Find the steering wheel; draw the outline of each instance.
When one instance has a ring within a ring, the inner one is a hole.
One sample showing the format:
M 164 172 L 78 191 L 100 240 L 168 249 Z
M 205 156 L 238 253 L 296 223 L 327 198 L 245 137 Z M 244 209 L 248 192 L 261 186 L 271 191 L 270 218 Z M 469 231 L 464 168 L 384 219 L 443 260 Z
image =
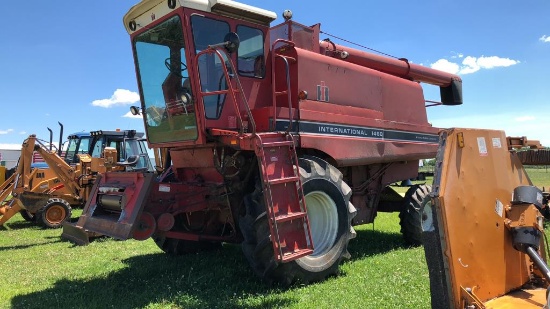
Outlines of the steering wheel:
M 174 60 L 175 64 L 181 68 L 181 70 L 173 70 L 173 69 L 170 58 L 166 58 L 164 62 L 167 69 L 172 73 L 182 78 L 189 78 L 183 76 L 183 72 L 187 70 L 187 66 L 182 62 L 178 60 Z

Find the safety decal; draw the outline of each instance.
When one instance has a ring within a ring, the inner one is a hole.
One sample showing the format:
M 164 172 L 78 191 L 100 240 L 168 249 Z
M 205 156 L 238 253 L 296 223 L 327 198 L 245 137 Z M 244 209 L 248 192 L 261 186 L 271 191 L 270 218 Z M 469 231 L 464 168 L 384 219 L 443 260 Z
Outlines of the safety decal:
M 492 138 L 492 142 L 493 148 L 502 148 L 502 146 L 500 138 Z
M 501 201 L 497 199 L 496 201 L 495 208 L 495 212 L 501 217 L 503 217 L 504 214 L 503 209 L 504 211 L 504 206 L 502 202 Z
M 478 147 L 480 155 L 481 156 L 487 156 L 488 154 L 485 138 L 483 137 L 478 137 L 477 140 Z

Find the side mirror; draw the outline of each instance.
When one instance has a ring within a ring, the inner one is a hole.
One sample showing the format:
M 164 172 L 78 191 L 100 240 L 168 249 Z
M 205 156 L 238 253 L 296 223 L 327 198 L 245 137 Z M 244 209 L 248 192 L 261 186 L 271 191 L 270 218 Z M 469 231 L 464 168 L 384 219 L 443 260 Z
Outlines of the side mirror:
M 224 40 L 225 42 L 224 46 L 228 53 L 230 53 L 230 54 L 234 52 L 239 48 L 240 42 L 239 36 L 234 32 L 230 32 L 225 35 Z
M 131 114 L 135 116 L 140 115 L 140 108 L 136 106 L 131 106 L 130 109 Z

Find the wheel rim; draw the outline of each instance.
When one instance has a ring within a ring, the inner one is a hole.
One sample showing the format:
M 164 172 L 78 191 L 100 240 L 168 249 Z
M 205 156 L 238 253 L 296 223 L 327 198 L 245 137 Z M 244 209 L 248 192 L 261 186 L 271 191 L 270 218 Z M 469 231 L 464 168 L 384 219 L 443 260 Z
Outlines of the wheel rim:
M 314 247 L 314 252 L 309 256 L 315 257 L 325 253 L 332 248 L 338 232 L 338 214 L 335 202 L 332 199 L 329 195 L 321 191 L 314 191 L 309 193 L 305 196 L 310 226 Z
M 47 221 L 52 224 L 58 224 L 60 223 L 64 220 L 66 215 L 66 211 L 64 207 L 57 205 L 52 205 L 47 211 L 45 216 Z
M 434 231 L 435 229 L 433 221 L 433 219 L 432 204 L 430 199 L 425 199 L 422 204 L 422 231 L 427 232 Z

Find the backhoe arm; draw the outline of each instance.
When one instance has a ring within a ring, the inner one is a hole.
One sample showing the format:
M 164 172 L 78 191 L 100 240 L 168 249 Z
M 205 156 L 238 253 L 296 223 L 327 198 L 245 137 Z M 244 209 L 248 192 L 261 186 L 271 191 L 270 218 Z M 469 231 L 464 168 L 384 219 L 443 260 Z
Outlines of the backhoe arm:
M 79 192 L 81 188 L 76 180 L 78 176 L 73 167 L 72 167 L 62 158 L 54 151 L 49 151 L 46 146 L 39 141 L 34 138 L 34 144 L 33 150 L 38 152 L 42 157 L 47 164 L 50 169 L 52 169 L 58 178 L 63 184 L 65 187 L 69 188 L 72 193 L 76 196 L 79 196 Z

